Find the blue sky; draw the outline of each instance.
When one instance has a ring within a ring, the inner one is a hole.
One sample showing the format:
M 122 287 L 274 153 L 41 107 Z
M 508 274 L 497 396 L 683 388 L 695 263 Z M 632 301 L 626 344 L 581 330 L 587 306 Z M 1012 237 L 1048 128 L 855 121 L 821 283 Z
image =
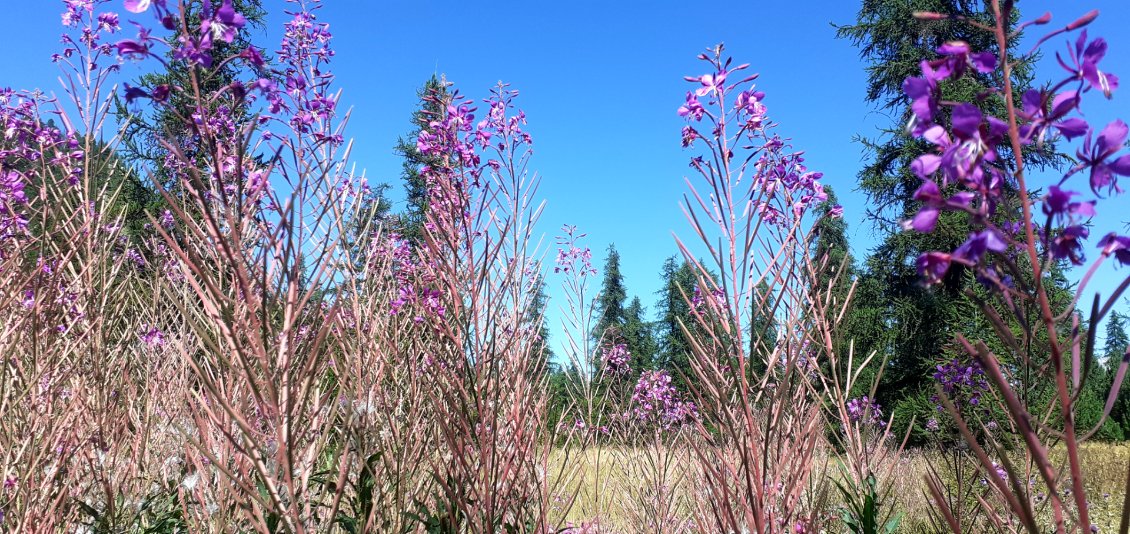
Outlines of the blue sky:
M 703 71 L 695 55 L 721 41 L 737 62 L 751 62 L 770 114 L 797 149 L 806 150 L 808 168 L 825 172 L 825 183 L 834 186 L 844 206 L 854 253 L 861 258 L 875 242 L 870 223 L 863 220 L 866 198 L 856 191 L 855 176 L 863 164 L 861 147 L 851 140 L 856 135 L 871 136 L 890 120 L 864 102 L 866 74 L 855 47 L 834 37 L 833 23 L 852 23 L 858 4 L 852 1 L 690 3 L 663 1 L 476 2 L 327 0 L 318 18 L 330 24 L 335 37 L 337 84 L 344 89 L 343 104 L 354 108 L 350 131 L 355 140 L 354 160 L 367 170 L 370 181 L 394 183 L 394 200 L 400 200 L 400 162 L 391 148 L 406 131 L 417 88 L 433 73 L 444 73 L 465 95 L 479 99 L 500 79 L 522 92 L 518 102 L 528 115 L 536 149 L 531 165 L 542 177 L 541 195 L 548 200 L 540 225 L 550 247 L 561 224 L 574 224 L 590 235 L 588 243 L 601 263 L 608 243 L 617 244 L 629 292 L 653 309 L 662 260 L 676 251 L 671 232 L 690 235 L 678 206 L 691 153 L 680 148 L 681 119 L 674 114 L 689 86 L 681 77 Z M 9 21 L 1 39 L 10 52 L 0 57 L 1 85 L 59 91 L 57 72 L 48 58 L 58 47 L 60 1 L 40 0 L 4 3 Z M 1060 1 L 1020 3 L 1029 16 L 1050 10 L 1063 25 L 1093 7 L 1103 12 L 1090 30 L 1111 42 L 1105 67 L 1130 83 L 1130 7 L 1125 0 Z M 1115 116 L 1130 117 L 1126 88 L 1111 102 L 1087 101 L 1088 118 L 1103 124 Z M 257 43 L 274 50 L 285 4 L 280 0 L 264 0 L 271 13 L 267 34 L 254 36 Z M 1102 234 L 1130 217 L 1100 216 Z M 1107 268 L 1095 287 L 1110 283 L 1116 273 Z M 1058 75 L 1049 59 L 1042 72 Z M 1100 204 L 1109 211 L 1121 199 Z

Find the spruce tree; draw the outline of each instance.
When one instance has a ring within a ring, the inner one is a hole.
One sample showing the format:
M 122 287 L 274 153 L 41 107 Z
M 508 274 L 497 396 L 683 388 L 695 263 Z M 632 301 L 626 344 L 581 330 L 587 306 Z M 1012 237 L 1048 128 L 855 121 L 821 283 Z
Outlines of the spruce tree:
M 694 269 L 688 262 L 678 260 L 674 255 L 665 260 L 661 270 L 662 286 L 658 293 L 659 300 L 657 308 L 656 336 L 659 342 L 659 349 L 657 353 L 657 367 L 669 373 L 676 388 L 682 391 L 688 391 L 689 381 L 694 375 L 690 362 L 691 345 L 684 329 L 694 332 L 697 326 L 687 299 L 693 296 L 696 280 Z
M 869 160 L 859 175 L 859 188 L 868 195 L 868 216 L 883 239 L 864 262 L 857 299 L 862 296 L 849 323 L 858 353 L 879 349 L 889 360 L 879 398 L 887 407 L 928 388 L 935 364 L 954 355 L 950 345 L 956 333 L 989 341 L 994 335 L 989 325 L 980 320 L 979 302 L 968 293 L 984 293 L 967 269 L 953 268 L 937 287 L 925 288 L 914 264 L 918 256 L 926 251 L 953 251 L 965 240 L 971 229 L 964 214 L 944 211 L 934 232 L 927 234 L 901 230 L 899 222 L 912 218 L 920 207 L 912 196 L 922 182 L 910 169 L 912 160 L 932 149 L 928 143 L 911 137 L 904 128 L 910 119 L 909 102 L 902 89 L 905 78 L 920 75 L 920 60 L 935 57 L 938 46 L 950 41 L 966 41 L 976 51 L 998 52 L 995 36 L 958 19 L 922 21 L 914 18 L 914 11 L 941 12 L 992 25 L 992 14 L 986 3 L 968 0 L 864 0 L 854 24 L 836 28 L 838 34 L 859 48 L 868 73 L 867 101 L 894 118 L 878 139 L 860 138 Z M 942 84 L 944 101 L 978 102 L 984 113 L 1004 117 L 1003 98 L 988 90 L 1001 84 L 997 72 L 962 77 Z M 1016 59 L 1012 83 L 1017 96 L 1032 85 L 1032 59 Z M 1004 221 L 1018 219 L 1014 182 L 1003 186 L 1013 197 L 998 208 L 997 217 Z M 1051 144 L 1025 157 L 1037 168 L 1057 163 Z M 1060 288 L 1067 287 L 1060 273 L 1052 273 L 1051 282 Z M 1012 157 L 1004 152 L 1000 160 L 1008 165 Z M 1010 51 L 1018 44 L 1018 36 L 1009 43 Z
M 623 277 L 620 271 L 620 255 L 612 243 L 608 248 L 608 254 L 604 265 L 602 282 L 600 292 L 596 302 L 595 316 L 597 320 L 591 335 L 596 340 L 604 339 L 605 344 L 619 342 L 626 319 L 625 305 L 627 298 Z
M 651 325 L 645 320 L 646 312 L 639 297 L 635 296 L 625 311 L 625 322 L 621 330 L 622 337 L 631 355 L 630 364 L 633 374 L 637 375 L 644 370 L 653 369 L 657 348 Z
M 445 112 L 444 103 L 449 100 L 448 85 L 444 78 L 433 75 L 418 91 L 421 104 L 420 108 L 414 111 L 411 118 L 412 130 L 406 137 L 399 138 L 395 148 L 396 153 L 403 157 L 401 176 L 404 185 L 406 204 L 404 212 L 399 215 L 400 222 L 398 230 L 407 240 L 418 243 L 423 239 L 424 231 L 423 226 L 426 220 L 429 194 L 428 184 L 420 171 L 423 167 L 441 164 L 435 155 L 425 155 L 417 149 L 417 138 L 420 132 L 427 129 L 429 122 L 440 119 Z
M 554 373 L 558 369 L 554 361 L 554 354 L 549 342 L 550 333 L 545 315 L 548 299 L 545 290 L 545 279 L 539 278 L 535 286 L 533 297 L 529 305 L 529 314 L 526 320 L 531 324 L 537 324 L 538 337 L 531 355 L 538 360 L 538 365 L 533 367 L 541 369 L 544 373 Z
M 1105 342 L 1102 356 L 1105 364 L 1105 378 L 1102 382 L 1106 390 L 1105 394 L 1113 385 L 1114 376 L 1123 359 L 1130 349 L 1130 333 L 1127 329 L 1126 316 L 1116 311 L 1112 311 L 1105 328 Z M 1110 414 L 1110 418 L 1121 427 L 1124 436 L 1130 436 L 1130 384 L 1124 379 L 1120 388 L 1120 392 Z

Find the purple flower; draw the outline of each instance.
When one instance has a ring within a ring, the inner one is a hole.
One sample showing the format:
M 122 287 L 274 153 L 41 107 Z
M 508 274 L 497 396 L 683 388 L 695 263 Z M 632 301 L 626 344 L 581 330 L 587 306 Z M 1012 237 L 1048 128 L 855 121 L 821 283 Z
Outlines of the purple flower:
M 127 104 L 131 103 L 138 98 L 147 98 L 151 95 L 146 91 L 138 87 L 134 87 L 125 82 L 124 87 L 125 88 L 124 95 Z
M 246 23 L 245 17 L 239 13 L 235 11 L 230 0 L 224 0 L 223 4 L 216 12 L 214 17 L 207 17 L 202 21 L 201 32 L 210 35 L 211 39 L 216 40 L 222 40 L 227 43 L 232 43 L 238 30 L 243 28 Z M 210 2 L 205 2 L 206 12 Z
M 931 233 L 935 228 L 940 211 L 966 209 L 971 205 L 974 198 L 973 194 L 969 192 L 959 192 L 946 200 L 937 184 L 931 180 L 925 180 L 914 195 L 914 199 L 923 202 L 924 206 L 913 219 L 903 222 L 904 229 L 911 229 L 924 233 Z M 919 157 L 920 161 L 927 156 Z
M 682 132 L 682 145 L 684 148 L 689 147 L 696 140 L 701 137 L 696 130 L 692 127 L 688 125 L 683 127 Z
M 1083 30 L 1076 42 L 1073 57 L 1075 68 L 1069 68 L 1057 54 L 1060 64 L 1077 76 L 1088 82 L 1090 88 L 1098 90 L 1103 93 L 1105 97 L 1111 98 L 1113 92 L 1118 86 L 1118 79 L 1115 75 L 1101 71 L 1098 67 L 1098 63 L 1105 55 L 1107 48 L 1107 42 L 1102 38 L 1098 38 L 1087 44 L 1087 31 Z
M 1004 252 L 1007 248 L 1007 244 L 995 230 L 991 229 L 986 229 L 982 231 L 973 233 L 968 238 L 959 248 L 954 251 L 953 256 L 955 258 L 964 260 L 971 264 L 976 264 L 980 262 L 984 255 L 988 252 L 995 252 L 999 253 Z
M 630 353 L 625 344 L 616 344 L 612 346 L 603 348 L 601 359 L 604 366 L 607 371 L 615 375 L 621 375 L 630 371 L 629 358 L 630 360 Z
M 110 12 L 98 14 L 97 20 L 99 28 L 106 31 L 113 33 L 120 29 L 119 22 L 119 17 L 116 13 Z
M 936 82 L 929 78 L 908 77 L 903 84 L 903 91 L 912 100 L 911 109 L 913 116 L 911 131 L 917 135 L 921 133 L 920 129 L 933 124 L 934 117 L 937 112 Z
M 727 74 L 726 69 L 722 69 L 714 74 L 705 74 L 697 78 L 689 77 L 685 78 L 689 81 L 698 81 L 702 86 L 695 91 L 696 96 L 716 95 L 721 93 L 724 89 L 724 84 Z
M 691 117 L 696 121 L 700 121 L 705 113 L 705 109 L 698 100 L 694 92 L 687 92 L 686 98 L 686 102 L 678 108 L 678 114 L 682 117 Z
M 996 57 L 990 52 L 973 52 L 968 44 L 962 41 L 952 41 L 944 44 L 936 50 L 946 58 L 933 61 L 928 65 L 932 68 L 932 74 L 937 81 L 950 77 L 961 77 L 970 66 L 979 73 L 990 73 L 996 68 Z
M 143 343 L 152 348 L 159 348 L 165 345 L 166 342 L 164 333 L 155 327 L 147 325 L 142 325 L 142 332 L 139 336 Z
M 917 260 L 917 268 L 919 275 L 925 278 L 927 284 L 935 284 L 940 282 L 948 270 L 951 263 L 951 254 L 940 252 L 929 252 L 919 256 Z
M 863 396 L 849 400 L 846 406 L 848 417 L 851 422 L 862 422 L 868 424 L 883 426 L 884 422 L 882 421 L 883 415 L 880 405 L 872 399 L 867 396 Z
M 1061 217 L 1065 216 L 1072 218 L 1077 215 L 1087 217 L 1093 217 L 1095 214 L 1094 207 L 1095 201 L 1081 202 L 1070 202 L 1071 197 L 1078 194 L 1077 192 L 1064 190 L 1053 184 L 1044 199 L 1042 208 L 1045 214 L 1050 216 Z
M 253 46 L 249 46 L 239 54 L 239 57 L 243 59 L 256 68 L 261 68 L 265 66 L 265 61 L 259 49 Z
M 162 84 L 155 87 L 151 93 L 150 98 L 156 103 L 162 103 L 166 101 L 170 93 L 170 85 Z
M 211 53 L 211 43 L 209 37 L 198 42 L 186 36 L 179 37 L 179 45 L 173 52 L 173 57 L 178 60 L 186 60 L 206 68 L 211 68 L 213 60 Z
M 1082 147 L 1077 152 L 1077 156 L 1083 167 L 1090 167 L 1090 184 L 1093 191 L 1098 195 L 1101 188 L 1107 188 L 1109 194 L 1111 190 L 1121 193 L 1122 189 L 1118 187 L 1116 176 L 1130 176 L 1130 154 L 1111 161 L 1107 160 L 1120 150 L 1127 137 L 1128 131 L 1127 125 L 1122 120 L 1115 120 L 1107 125 L 1100 133 L 1097 139 L 1092 144 L 1092 136 L 1088 135 L 1085 139 Z
M 1107 256 L 1114 254 L 1118 262 L 1125 266 L 1130 265 L 1130 236 L 1120 236 L 1112 232 L 1103 237 L 1098 243 L 1099 247 L 1103 250 L 1102 255 Z
M 632 413 L 637 420 L 646 423 L 655 423 L 666 429 L 681 425 L 697 419 L 698 415 L 697 408 L 694 403 L 681 400 L 679 394 L 671 384 L 671 379 L 667 372 L 661 371 L 646 371 L 642 373 L 633 391 L 631 402 L 634 407 Z
M 132 58 L 139 59 L 149 55 L 148 43 L 144 40 L 127 40 L 118 41 L 116 45 L 119 55 L 125 58 Z
M 939 429 L 939 424 L 936 418 L 930 418 L 926 424 L 926 429 L 931 432 L 937 432 Z
M 152 3 L 152 0 L 124 0 L 124 6 L 126 10 L 132 13 L 141 13 L 147 11 Z M 157 1 L 159 5 L 164 2 Z
M 955 359 L 943 364 L 937 365 L 933 378 L 941 385 L 944 392 L 959 405 L 962 401 L 974 406 L 979 405 L 981 395 L 988 390 L 989 386 L 984 377 L 984 370 L 975 362 L 966 365 Z M 940 403 L 937 410 L 942 410 Z
M 1076 265 L 1082 265 L 1085 259 L 1082 250 L 1082 245 L 1081 241 L 1089 236 L 1089 229 L 1080 225 L 1073 225 L 1065 228 L 1054 238 L 1050 247 L 1050 251 L 1053 258 L 1060 259 L 1067 259 Z
M 746 121 L 747 128 L 760 128 L 766 113 L 766 108 L 761 102 L 765 96 L 764 92 L 755 91 L 751 88 L 740 92 L 736 100 L 735 107 L 739 111 L 739 115 L 743 114 L 747 116 Z

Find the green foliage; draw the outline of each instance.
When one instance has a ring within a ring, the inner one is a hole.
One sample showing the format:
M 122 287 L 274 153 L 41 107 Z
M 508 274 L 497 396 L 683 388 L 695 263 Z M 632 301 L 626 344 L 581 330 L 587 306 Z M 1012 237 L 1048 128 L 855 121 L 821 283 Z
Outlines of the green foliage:
M 597 320 L 592 333 L 593 338 L 599 340 L 607 337 L 610 329 L 620 330 L 626 322 L 625 304 L 627 299 L 627 295 L 623 277 L 620 271 L 620 256 L 613 243 L 608 246 L 608 254 L 604 265 L 601 289 L 596 301 L 595 316 Z
M 546 373 L 553 372 L 554 353 L 549 343 L 550 334 L 545 315 L 548 302 L 548 297 L 545 292 L 545 279 L 539 278 L 537 282 L 534 294 L 529 307 L 527 321 L 538 323 L 538 338 L 531 355 L 538 360 L 538 364 L 534 368 Z
M 897 531 L 902 519 L 901 513 L 889 518 L 883 518 L 885 507 L 882 503 L 876 485 L 876 481 L 873 475 L 869 475 L 861 487 L 855 487 L 851 482 L 833 481 L 845 500 L 841 512 L 841 519 L 847 530 L 853 534 L 891 534 Z
M 919 208 L 912 195 L 922 182 L 910 169 L 910 162 L 931 149 L 927 142 L 910 138 L 904 126 L 910 121 L 909 102 L 902 90 L 903 79 L 920 75 L 920 60 L 936 56 L 935 48 L 948 41 L 966 41 L 974 50 L 999 52 L 994 35 L 956 19 L 922 21 L 913 17 L 915 11 L 939 12 L 989 24 L 993 18 L 987 2 L 967 0 L 864 0 L 853 25 L 837 26 L 837 34 L 858 46 L 869 76 L 866 99 L 893 117 L 878 139 L 860 138 L 868 160 L 858 177 L 860 188 L 868 197 L 868 215 L 883 239 L 864 262 L 855 304 L 846 328 L 859 354 L 875 350 L 888 359 L 878 399 L 889 407 L 928 387 L 933 366 L 956 353 L 949 347 L 956 333 L 988 341 L 993 352 L 1011 363 L 1033 360 L 1037 367 L 1046 356 L 1046 340 L 1030 339 L 1022 355 L 1001 344 L 981 312 L 981 296 L 969 297 L 982 289 L 964 267 L 953 268 L 938 287 L 927 288 L 921 283 L 914 260 L 923 252 L 955 250 L 972 230 L 964 213 L 942 212 L 935 232 L 925 234 L 901 230 L 897 222 L 911 218 Z M 986 90 L 1002 84 L 997 71 L 942 83 L 942 100 L 976 102 L 984 113 L 1005 117 L 1004 98 Z M 1032 85 L 1033 57 L 1014 60 L 1013 87 L 1017 97 Z M 1001 221 L 1019 219 L 1015 182 L 1004 184 L 1006 202 L 999 206 L 996 217 Z M 1049 144 L 1025 155 L 1030 167 L 1046 167 L 1063 161 Z M 1047 284 L 1060 302 L 1068 293 L 1066 280 L 1056 268 Z M 1000 310 L 1015 332 L 1022 329 L 1011 310 Z M 1000 161 L 1007 165 L 1013 160 L 1004 146 Z M 1019 35 L 1008 43 L 1010 53 L 1018 43 Z M 949 118 L 943 115 L 938 120 L 945 126 Z
M 1106 324 L 1104 349 L 1102 354 L 1105 365 L 1105 371 L 1102 383 L 1108 392 L 1113 386 L 1113 382 L 1118 368 L 1130 352 L 1130 336 L 1126 322 L 1126 316 L 1114 310 Z M 1110 415 L 1111 420 L 1119 425 L 1124 436 L 1130 436 L 1130 384 L 1124 379 Z
M 694 376 L 690 363 L 691 346 L 684 327 L 694 332 L 696 325 L 687 299 L 693 295 L 696 279 L 693 267 L 686 261 L 680 262 L 673 256 L 666 259 L 661 270 L 662 287 L 659 292 L 658 314 L 659 318 L 656 324 L 656 334 L 659 344 L 657 367 L 668 371 L 672 379 L 672 384 L 680 391 L 688 391 L 688 378 Z
M 637 295 L 625 310 L 625 322 L 621 329 L 621 335 L 631 355 L 630 364 L 633 374 L 639 374 L 642 370 L 653 369 L 658 348 L 652 330 L 652 325 L 645 320 L 646 311 Z
M 437 120 L 445 113 L 442 103 L 450 99 L 446 80 L 433 75 L 418 91 L 421 103 L 420 108 L 412 112 L 411 122 L 413 129 L 407 136 L 398 139 L 395 150 L 403 158 L 401 176 L 405 188 L 406 202 L 405 211 L 399 215 L 400 223 L 398 230 L 405 238 L 417 243 L 422 241 L 427 214 L 429 189 L 424 177 L 420 172 L 421 167 L 439 165 L 438 156 L 422 154 L 417 147 L 417 138 L 420 132 L 427 129 L 430 121 Z

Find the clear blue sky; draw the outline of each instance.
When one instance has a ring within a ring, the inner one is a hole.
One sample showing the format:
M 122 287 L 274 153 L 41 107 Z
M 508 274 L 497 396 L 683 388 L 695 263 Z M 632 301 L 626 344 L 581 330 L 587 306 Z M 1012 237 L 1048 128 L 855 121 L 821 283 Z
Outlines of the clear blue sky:
M 344 89 L 343 105 L 353 107 L 354 160 L 367 170 L 371 181 L 394 183 L 395 200 L 400 200 L 399 161 L 392 149 L 399 135 L 406 134 L 417 88 L 433 73 L 444 73 L 468 97 L 481 98 L 500 79 L 522 92 L 518 103 L 528 114 L 536 148 L 532 166 L 542 177 L 541 193 L 548 201 L 540 226 L 550 247 L 561 224 L 574 224 L 590 236 L 588 243 L 601 263 L 608 242 L 619 248 L 628 291 L 652 309 L 662 260 L 676 251 L 671 231 L 689 235 L 678 205 L 691 153 L 680 148 L 681 119 L 674 114 L 689 86 L 681 76 L 702 73 L 696 54 L 721 41 L 730 54 L 762 74 L 757 86 L 767 93 L 768 112 L 798 149 L 806 150 L 809 168 L 825 172 L 825 182 L 834 186 L 844 206 L 854 253 L 861 258 L 875 242 L 870 224 L 862 219 L 866 199 L 856 191 L 855 176 L 863 164 L 861 147 L 851 140 L 857 134 L 870 136 L 889 119 L 864 103 L 866 74 L 855 47 L 834 37 L 833 23 L 852 23 L 858 4 L 852 1 L 686 3 L 670 1 L 633 2 L 401 1 L 328 0 L 319 17 L 334 31 L 336 83 Z M 57 73 L 48 58 L 58 47 L 60 1 L 4 1 L 9 23 L 0 39 L 9 51 L 0 58 L 1 85 L 58 91 Z M 1020 2 L 1028 16 L 1052 10 L 1057 24 L 1065 24 L 1093 7 L 1103 11 L 1090 32 L 1107 37 L 1111 48 L 1103 66 L 1124 78 L 1124 87 L 1111 103 L 1088 100 L 1089 118 L 1102 124 L 1116 115 L 1130 120 L 1130 4 L 1124 0 Z M 271 14 L 268 32 L 254 39 L 269 50 L 276 48 L 285 5 L 281 0 L 263 0 Z M 1130 218 L 1100 214 L 1100 231 Z M 1117 201 L 1130 208 L 1125 198 L 1100 204 L 1109 213 Z M 1114 279 L 1109 271 L 1098 280 L 1098 288 Z

